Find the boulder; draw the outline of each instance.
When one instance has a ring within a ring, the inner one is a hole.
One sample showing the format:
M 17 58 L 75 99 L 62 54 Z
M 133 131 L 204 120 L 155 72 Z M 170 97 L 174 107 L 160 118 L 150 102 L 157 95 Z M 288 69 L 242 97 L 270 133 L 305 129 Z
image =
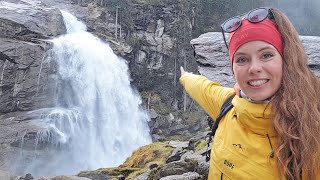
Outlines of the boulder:
M 25 39 L 29 40 L 32 38 L 43 38 L 55 36 L 65 33 L 65 29 L 62 17 L 59 10 L 52 8 L 44 7 L 41 1 L 16 1 L 12 2 L 4 0 L 0 2 L 0 20 L 1 24 L 0 29 L 0 37 L 5 37 L 19 39 Z

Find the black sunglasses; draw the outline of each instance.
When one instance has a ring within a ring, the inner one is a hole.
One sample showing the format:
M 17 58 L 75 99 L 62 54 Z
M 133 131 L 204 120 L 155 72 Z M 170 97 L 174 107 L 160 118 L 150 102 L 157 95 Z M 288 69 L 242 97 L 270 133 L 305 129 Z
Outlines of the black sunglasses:
M 270 19 L 275 19 L 271 8 L 265 7 L 262 7 L 254 9 L 247 13 L 246 17 L 250 23 L 257 23 L 261 22 L 267 18 Z M 223 38 L 227 48 L 228 50 L 228 45 L 224 34 L 225 32 L 230 33 L 236 31 L 242 24 L 242 20 L 244 16 L 236 16 L 226 20 L 222 25 L 221 23 L 221 28 L 223 36 Z

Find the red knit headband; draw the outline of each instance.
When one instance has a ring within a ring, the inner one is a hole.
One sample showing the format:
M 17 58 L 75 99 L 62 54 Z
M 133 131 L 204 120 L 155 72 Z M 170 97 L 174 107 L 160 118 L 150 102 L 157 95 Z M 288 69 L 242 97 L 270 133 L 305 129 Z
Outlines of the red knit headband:
M 236 31 L 229 34 L 229 52 L 231 65 L 232 65 L 235 52 L 236 52 L 239 47 L 248 42 L 257 40 L 264 41 L 272 45 L 276 48 L 280 55 L 284 55 L 283 54 L 282 40 L 281 35 L 277 29 L 275 23 L 268 19 L 266 19 L 258 23 L 252 23 L 247 20 L 248 19 L 243 19 L 245 20 L 242 20 L 242 25 Z

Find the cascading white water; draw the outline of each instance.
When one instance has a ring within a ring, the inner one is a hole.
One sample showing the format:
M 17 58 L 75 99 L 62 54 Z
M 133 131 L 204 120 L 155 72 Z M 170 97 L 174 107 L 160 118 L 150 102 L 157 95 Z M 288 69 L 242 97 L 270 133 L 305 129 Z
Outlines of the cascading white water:
M 57 106 L 44 120 L 44 130 L 37 133 L 37 143 L 39 147 L 45 144 L 50 150 L 50 154 L 45 157 L 34 158 L 32 164 L 29 164 L 26 172 L 30 172 L 36 176 L 42 176 L 66 174 L 75 174 L 82 170 L 91 170 L 103 167 L 107 167 L 116 166 L 124 162 L 127 157 L 131 155 L 132 151 L 143 145 L 151 143 L 151 139 L 147 125 L 148 117 L 146 113 L 140 108 L 141 100 L 139 95 L 130 85 L 127 65 L 126 61 L 116 56 L 110 47 L 91 34 L 85 31 L 85 26 L 69 13 L 62 11 L 68 32 L 68 34 L 53 40 L 53 59 L 57 61 L 59 78 L 57 89 Z

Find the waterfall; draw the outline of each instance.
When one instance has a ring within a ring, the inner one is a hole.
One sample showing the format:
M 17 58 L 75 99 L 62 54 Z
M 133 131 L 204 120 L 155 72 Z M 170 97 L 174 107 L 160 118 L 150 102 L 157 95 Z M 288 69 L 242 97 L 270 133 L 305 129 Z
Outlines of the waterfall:
M 151 143 L 151 139 L 147 122 L 149 119 L 147 114 L 141 107 L 141 99 L 138 93 L 131 87 L 127 64 L 125 60 L 115 55 L 109 45 L 103 42 L 91 34 L 85 31 L 86 27 L 73 16 L 65 11 L 62 11 L 67 29 L 67 34 L 52 40 L 53 44 L 52 54 L 51 58 L 57 62 L 59 79 L 57 84 L 56 97 L 56 106 L 41 122 L 43 129 L 36 134 L 36 149 L 47 148 L 48 152 L 45 156 L 35 157 L 29 165 L 26 172 L 30 172 L 36 176 L 43 176 L 69 174 L 76 174 L 80 171 L 85 170 L 93 170 L 104 167 L 114 167 L 124 162 L 127 157 L 129 157 L 134 150 L 141 146 Z

